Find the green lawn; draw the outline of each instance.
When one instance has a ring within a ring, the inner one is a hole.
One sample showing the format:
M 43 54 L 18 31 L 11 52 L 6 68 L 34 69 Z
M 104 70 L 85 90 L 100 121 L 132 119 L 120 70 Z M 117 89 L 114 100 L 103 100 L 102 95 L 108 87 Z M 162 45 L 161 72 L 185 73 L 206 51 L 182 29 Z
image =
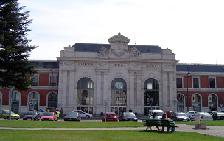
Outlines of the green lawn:
M 208 126 L 224 126 L 224 120 L 214 120 L 216 121 L 210 120 L 212 121 L 201 121 L 201 123 L 204 123 Z M 176 122 L 176 124 L 181 124 L 194 125 L 198 123 L 198 121 L 191 121 L 189 122 Z
M 143 127 L 143 123 L 135 122 L 74 122 L 66 121 L 68 122 L 60 121 L 34 121 L 26 120 L 10 120 L 12 121 L 6 120 L 0 120 L 0 127 L 6 127 L 23 128 L 104 128 L 121 127 Z
M 206 135 L 202 135 L 197 133 L 186 133 L 182 132 L 166 133 L 151 132 L 139 131 L 47 131 L 31 131 L 9 130 L 0 130 L 0 141 L 187 141 L 223 141 L 223 138 L 219 137 L 215 137 Z

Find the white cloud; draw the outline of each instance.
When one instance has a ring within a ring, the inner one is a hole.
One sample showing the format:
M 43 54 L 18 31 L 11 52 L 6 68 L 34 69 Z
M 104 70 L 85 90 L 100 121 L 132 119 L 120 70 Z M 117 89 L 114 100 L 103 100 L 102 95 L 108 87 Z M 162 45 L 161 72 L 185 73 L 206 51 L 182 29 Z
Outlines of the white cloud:
M 224 64 L 224 60 L 222 57 L 224 42 L 222 38 L 224 34 L 224 22 L 223 17 L 224 12 L 222 0 L 168 0 L 112 0 L 63 0 L 65 1 L 57 0 L 40 0 L 36 1 L 20 0 L 21 4 L 27 6 L 27 9 L 31 11 L 30 16 L 33 20 L 31 27 L 32 31 L 30 34 L 31 39 L 40 47 L 30 55 L 32 59 L 56 59 L 59 55 L 59 51 L 65 46 L 79 42 L 107 43 L 107 39 L 113 35 L 119 32 L 131 39 L 131 44 L 156 44 L 164 48 L 171 48 L 176 55 L 176 59 L 180 60 L 180 62 L 197 63 L 216 63 L 216 62 Z M 45 52 L 46 48 L 51 54 L 40 53 Z

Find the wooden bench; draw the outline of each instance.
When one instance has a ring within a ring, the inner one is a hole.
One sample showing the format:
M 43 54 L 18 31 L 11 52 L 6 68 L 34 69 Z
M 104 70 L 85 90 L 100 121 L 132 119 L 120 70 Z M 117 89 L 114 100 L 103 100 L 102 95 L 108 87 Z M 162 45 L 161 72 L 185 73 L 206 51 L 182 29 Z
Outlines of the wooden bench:
M 167 128 L 167 132 L 174 132 L 175 130 L 175 122 L 173 120 L 169 119 L 147 119 L 145 122 L 145 126 L 147 126 L 146 130 L 150 129 L 151 131 L 152 129 L 151 127 L 155 126 L 156 127 L 158 131 L 160 131 L 164 132 L 164 128 L 166 127 Z M 160 129 L 159 126 L 160 127 L 162 127 L 161 131 Z

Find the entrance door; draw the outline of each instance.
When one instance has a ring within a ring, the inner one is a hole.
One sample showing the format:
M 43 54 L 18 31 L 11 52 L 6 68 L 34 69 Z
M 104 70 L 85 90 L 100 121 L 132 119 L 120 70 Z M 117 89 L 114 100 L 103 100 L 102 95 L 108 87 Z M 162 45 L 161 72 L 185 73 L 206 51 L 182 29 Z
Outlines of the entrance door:
M 159 104 L 159 85 L 157 80 L 152 78 L 150 78 L 144 82 L 144 91 L 145 89 L 144 94 L 144 114 L 147 115 L 149 114 L 149 110 L 158 109 L 160 109 Z
M 126 112 L 127 108 L 127 86 L 125 80 L 121 78 L 115 78 L 111 83 L 111 111 L 114 112 L 119 115 L 122 115 L 123 112 Z
M 78 91 L 77 100 L 78 105 L 77 106 L 77 110 L 81 110 L 85 112 L 93 114 L 94 110 L 93 112 L 93 108 L 94 100 L 93 102 L 94 96 L 94 85 L 93 81 L 89 78 L 82 78 L 78 81 L 77 88 L 77 93 Z

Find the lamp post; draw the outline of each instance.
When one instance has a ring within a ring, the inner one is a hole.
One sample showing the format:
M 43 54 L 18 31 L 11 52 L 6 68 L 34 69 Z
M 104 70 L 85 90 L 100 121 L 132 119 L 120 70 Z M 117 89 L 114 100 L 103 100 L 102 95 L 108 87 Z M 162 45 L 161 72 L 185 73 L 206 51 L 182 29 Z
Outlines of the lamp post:
M 190 74 L 188 71 L 187 76 L 187 86 L 186 84 L 187 88 L 186 95 L 187 101 L 186 99 L 187 104 L 186 102 L 187 110 L 188 112 L 189 110 L 189 106 L 188 93 L 189 84 L 188 83 L 190 82 L 188 82 Z

